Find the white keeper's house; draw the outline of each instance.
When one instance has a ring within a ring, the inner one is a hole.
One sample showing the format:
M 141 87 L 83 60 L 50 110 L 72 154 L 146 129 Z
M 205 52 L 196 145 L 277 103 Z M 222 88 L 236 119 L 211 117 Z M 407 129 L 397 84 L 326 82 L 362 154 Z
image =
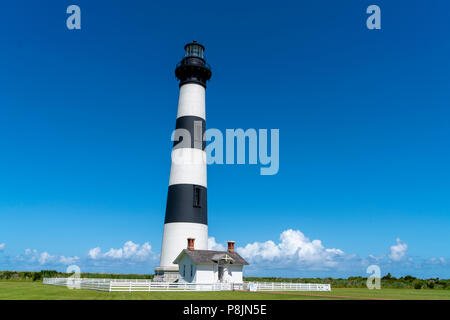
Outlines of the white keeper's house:
M 179 265 L 179 277 L 177 282 L 198 283 L 243 283 L 243 266 L 249 263 L 241 257 L 238 253 L 234 251 L 234 242 L 229 240 L 227 251 L 201 250 L 195 250 L 194 243 L 195 239 L 189 237 L 187 249 L 182 250 L 173 263 Z

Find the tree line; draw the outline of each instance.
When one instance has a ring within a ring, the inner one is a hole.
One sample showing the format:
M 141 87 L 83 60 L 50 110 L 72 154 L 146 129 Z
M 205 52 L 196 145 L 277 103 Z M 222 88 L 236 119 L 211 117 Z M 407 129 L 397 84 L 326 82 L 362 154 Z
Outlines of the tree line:
M 54 270 L 42 270 L 38 272 L 30 271 L 0 271 L 0 280 L 20 280 L 41 281 L 45 278 L 66 278 L 74 275 L 72 273 L 68 273 L 58 272 Z M 81 273 L 80 276 L 82 278 L 96 278 L 119 279 L 152 279 L 154 275 L 132 274 L 119 274 L 97 273 Z
M 304 283 L 318 283 L 331 284 L 331 288 L 367 288 L 367 277 L 358 277 L 338 278 L 333 278 L 329 277 L 325 278 L 289 278 L 267 277 L 244 277 L 244 281 L 267 282 L 281 282 Z M 409 275 L 402 277 L 396 278 L 389 273 L 381 278 L 381 288 L 399 288 L 430 289 L 450 289 L 450 279 L 444 279 L 434 278 L 422 279 Z
M 367 277 L 359 277 L 337 278 L 292 278 L 270 277 L 244 277 L 244 281 L 249 282 L 281 282 L 304 283 L 321 283 L 330 284 L 335 288 L 363 288 L 367 287 Z M 450 289 L 450 279 L 443 279 L 435 278 L 421 279 L 409 275 L 402 277 L 396 278 L 389 273 L 381 278 L 381 288 L 403 288 L 426 289 Z M 73 274 L 58 272 L 54 270 L 42 270 L 38 272 L 28 271 L 0 271 L 0 280 L 18 280 L 41 281 L 45 278 L 64 278 L 72 276 Z M 79 277 L 84 278 L 131 279 L 153 279 L 154 275 L 150 274 L 122 274 L 100 273 L 81 273 Z

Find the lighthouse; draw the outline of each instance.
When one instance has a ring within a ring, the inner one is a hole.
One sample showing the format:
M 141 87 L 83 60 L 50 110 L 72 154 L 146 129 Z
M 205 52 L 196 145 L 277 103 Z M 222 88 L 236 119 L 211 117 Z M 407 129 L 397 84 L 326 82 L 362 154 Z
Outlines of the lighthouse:
M 185 57 L 176 65 L 175 74 L 179 82 L 179 95 L 176 128 L 173 137 L 174 142 L 171 156 L 172 160 L 171 165 L 160 262 L 160 266 L 155 269 L 155 281 L 175 281 L 178 277 L 178 265 L 173 263 L 181 251 L 186 245 L 186 239 L 195 239 L 196 248 L 204 250 L 208 250 L 207 197 L 207 176 L 205 144 L 203 137 L 205 129 L 205 97 L 206 83 L 211 77 L 211 70 L 204 57 L 204 46 L 194 41 L 185 45 Z

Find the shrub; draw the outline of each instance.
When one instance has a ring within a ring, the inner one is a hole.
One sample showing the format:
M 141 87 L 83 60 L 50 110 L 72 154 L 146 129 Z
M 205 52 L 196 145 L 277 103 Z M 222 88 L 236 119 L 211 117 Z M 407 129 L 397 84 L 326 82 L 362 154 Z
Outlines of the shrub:
M 41 279 L 41 273 L 39 272 L 34 272 L 33 275 L 32 279 L 33 281 L 37 281 Z
M 392 279 L 392 275 L 389 273 L 383 277 L 382 276 L 382 280 L 388 280 Z
M 412 281 L 416 279 L 417 278 L 410 275 L 408 275 L 403 278 L 405 281 Z
M 421 289 L 422 287 L 422 281 L 418 280 L 415 280 L 413 283 L 414 288 L 417 289 Z

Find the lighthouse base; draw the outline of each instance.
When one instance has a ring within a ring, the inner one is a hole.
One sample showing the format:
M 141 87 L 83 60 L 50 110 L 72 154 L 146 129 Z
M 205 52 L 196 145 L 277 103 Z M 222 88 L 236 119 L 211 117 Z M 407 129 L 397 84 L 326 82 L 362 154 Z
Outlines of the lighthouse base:
M 184 248 L 186 250 L 186 242 L 188 238 L 195 238 L 195 249 L 206 250 L 208 249 L 208 228 L 207 224 L 182 222 L 173 222 L 171 223 L 165 223 L 164 228 L 162 246 L 159 268 L 166 270 L 170 270 L 175 267 L 178 271 L 178 266 L 173 262 Z
M 178 266 L 174 266 L 176 267 L 159 267 L 155 268 L 155 275 L 153 281 L 156 282 L 175 282 L 179 277 L 179 270 Z

